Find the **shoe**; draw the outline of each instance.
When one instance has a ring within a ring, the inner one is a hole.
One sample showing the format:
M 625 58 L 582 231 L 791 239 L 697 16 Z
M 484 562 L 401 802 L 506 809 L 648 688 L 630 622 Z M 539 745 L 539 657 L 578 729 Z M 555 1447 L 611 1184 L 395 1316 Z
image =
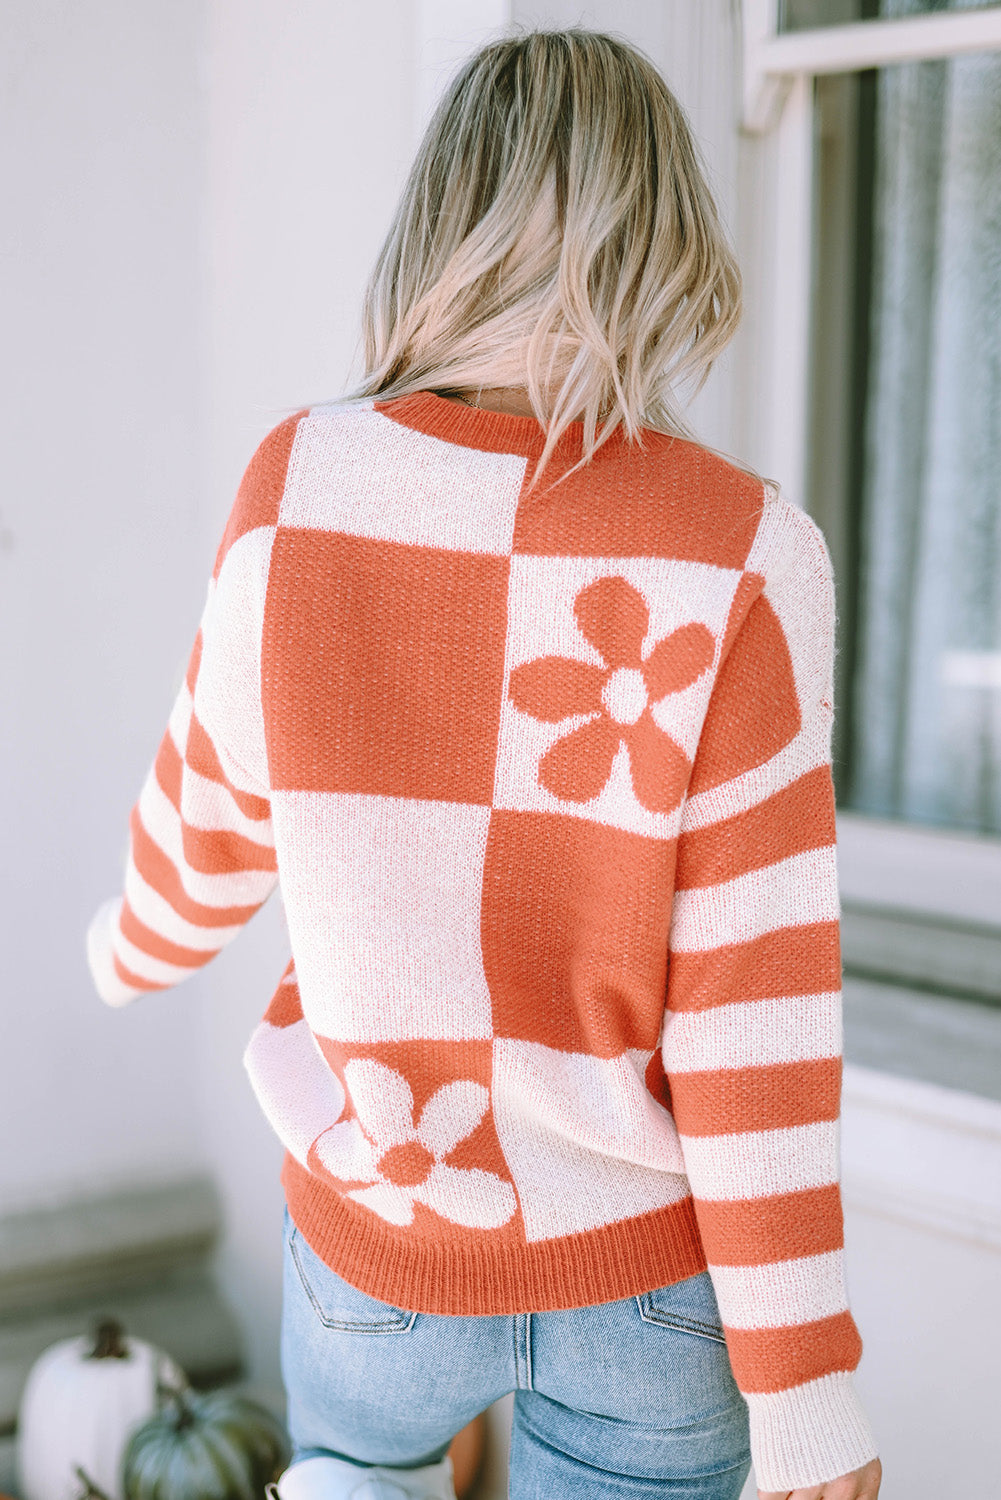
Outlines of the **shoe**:
M 285 1471 L 277 1483 L 268 1489 L 269 1500 L 455 1500 L 451 1460 L 447 1455 L 441 1462 L 416 1469 L 402 1469 L 379 1466 L 363 1467 L 332 1456 L 319 1456 L 303 1460 Z

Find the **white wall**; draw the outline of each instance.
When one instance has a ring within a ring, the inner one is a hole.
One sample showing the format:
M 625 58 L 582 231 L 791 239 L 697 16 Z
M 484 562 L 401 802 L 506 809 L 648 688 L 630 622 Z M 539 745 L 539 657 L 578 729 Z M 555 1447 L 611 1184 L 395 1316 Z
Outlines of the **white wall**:
M 120 887 L 127 815 L 161 731 L 201 608 L 206 551 L 200 488 L 198 163 L 204 127 L 199 74 L 200 3 L 190 0 L 159 7 L 118 0 L 23 0 L 3 6 L 0 117 L 0 231 L 3 241 L 0 449 L 4 454 L 0 515 L 0 772 L 4 858 L 0 866 L 0 946 L 5 1039 L 0 1054 L 0 1207 L 32 1203 L 119 1182 L 176 1175 L 202 1160 L 191 1055 L 198 996 L 192 991 L 113 1015 L 96 1000 L 84 965 L 83 932 L 94 905 Z
M 1001 1391 L 993 1332 L 1001 1322 L 1001 1104 L 955 1090 L 850 1065 L 845 1070 L 842 1141 L 847 1273 L 853 1310 L 864 1340 L 858 1383 L 878 1439 L 886 1476 L 880 1500 L 937 1500 L 946 1496 L 987 1496 L 996 1492 L 1001 1464 L 1001 1433 L 995 1416 Z
M 0 876 L 6 1038 L 0 1057 L 0 1209 L 210 1167 L 226 1199 L 225 1286 L 248 1332 L 254 1377 L 264 1386 L 277 1383 L 279 1149 L 255 1104 L 242 1068 L 242 1049 L 284 962 L 280 907 L 275 902 L 205 974 L 175 991 L 111 1013 L 93 995 L 83 956 L 83 930 L 97 902 L 120 888 L 128 812 L 156 747 L 196 629 L 213 553 L 242 470 L 261 435 L 290 408 L 343 390 L 355 350 L 361 292 L 411 156 L 415 107 L 414 26 L 409 0 L 365 5 L 184 0 L 170 7 L 92 0 L 83 5 L 25 0 L 5 8 L 0 46 L 8 74 L 0 119 L 2 225 L 14 273 L 4 277 L 3 445 L 6 481 L 0 501 L 0 668 L 4 862 Z
M 997 1372 L 996 1331 L 1001 1321 L 1001 1258 L 997 1249 L 964 1236 L 941 1233 L 886 1214 L 849 1209 L 845 1217 L 848 1271 L 853 1311 L 863 1336 L 864 1352 L 858 1375 L 859 1389 L 877 1435 L 885 1476 L 880 1500 L 942 1500 L 946 1497 L 988 1497 L 997 1492 L 1001 1463 L 1001 1429 L 996 1418 L 1001 1387 Z

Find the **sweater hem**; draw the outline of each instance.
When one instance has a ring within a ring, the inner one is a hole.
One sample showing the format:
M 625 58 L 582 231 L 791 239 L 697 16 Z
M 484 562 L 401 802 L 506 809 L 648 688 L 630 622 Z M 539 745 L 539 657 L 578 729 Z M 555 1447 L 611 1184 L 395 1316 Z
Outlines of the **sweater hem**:
M 561 1310 L 619 1300 L 689 1278 L 708 1269 L 690 1195 L 659 1210 L 572 1235 L 530 1243 L 488 1244 L 482 1234 L 475 1243 L 408 1241 L 408 1232 L 381 1222 L 286 1155 L 282 1176 L 290 1216 L 308 1244 L 333 1272 L 365 1294 L 410 1311 L 461 1316 L 499 1315 Z

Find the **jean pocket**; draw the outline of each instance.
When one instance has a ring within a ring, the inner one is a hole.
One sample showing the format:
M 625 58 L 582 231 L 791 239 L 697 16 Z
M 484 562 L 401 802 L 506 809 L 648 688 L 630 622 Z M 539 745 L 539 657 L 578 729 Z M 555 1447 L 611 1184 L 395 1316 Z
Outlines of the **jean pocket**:
M 292 1227 L 286 1242 L 289 1259 L 318 1320 L 328 1329 L 345 1332 L 365 1334 L 405 1333 L 414 1327 L 418 1314 L 378 1300 L 352 1286 L 334 1273 L 310 1248 L 298 1230 Z
M 644 1322 L 685 1332 L 725 1344 L 725 1338 L 714 1290 L 708 1271 L 678 1282 L 637 1295 L 636 1302 L 640 1317 Z

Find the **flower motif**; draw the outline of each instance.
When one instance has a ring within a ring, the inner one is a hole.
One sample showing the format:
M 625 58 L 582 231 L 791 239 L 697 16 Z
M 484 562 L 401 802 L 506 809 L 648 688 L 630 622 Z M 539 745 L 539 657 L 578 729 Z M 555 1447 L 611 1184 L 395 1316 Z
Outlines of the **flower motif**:
M 705 625 L 693 622 L 679 628 L 655 643 L 645 659 L 641 649 L 649 624 L 649 610 L 642 594 L 621 576 L 598 578 L 575 596 L 574 611 L 582 635 L 604 656 L 604 667 L 561 656 L 545 656 L 520 665 L 510 673 L 510 698 L 519 710 L 544 723 L 558 723 L 571 716 L 588 715 L 586 723 L 556 740 L 539 760 L 538 783 L 562 800 L 586 803 L 598 795 L 607 782 L 620 744 L 627 745 L 633 789 L 639 803 L 650 812 L 665 814 L 679 806 L 692 765 L 680 746 L 655 723 L 650 705 L 691 686 L 711 665 L 715 652 L 715 638 Z
M 444 1218 L 470 1228 L 498 1228 L 511 1218 L 517 1205 L 512 1185 L 490 1172 L 447 1165 L 445 1157 L 477 1129 L 487 1111 L 490 1096 L 485 1086 L 468 1079 L 443 1084 L 426 1103 L 415 1125 L 413 1093 L 402 1074 L 373 1059 L 353 1059 L 344 1067 L 345 1083 L 358 1118 L 340 1122 L 320 1136 L 315 1148 L 325 1168 L 342 1181 L 372 1184 L 348 1191 L 346 1195 L 397 1226 L 411 1224 L 418 1201 Z

